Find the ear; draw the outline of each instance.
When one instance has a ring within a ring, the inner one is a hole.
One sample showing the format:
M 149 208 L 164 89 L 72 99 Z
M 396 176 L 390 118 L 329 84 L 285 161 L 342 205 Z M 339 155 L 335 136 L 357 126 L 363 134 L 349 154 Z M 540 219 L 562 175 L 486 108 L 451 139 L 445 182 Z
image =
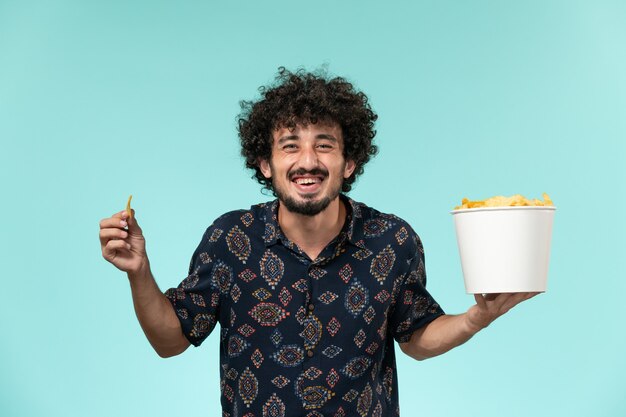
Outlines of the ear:
M 258 166 L 264 176 L 268 179 L 272 177 L 271 168 L 270 164 L 269 163 L 266 159 L 259 159 Z
M 353 173 L 356 167 L 356 165 L 354 161 L 352 160 L 347 160 L 344 170 L 344 178 L 346 179 L 350 177 Z

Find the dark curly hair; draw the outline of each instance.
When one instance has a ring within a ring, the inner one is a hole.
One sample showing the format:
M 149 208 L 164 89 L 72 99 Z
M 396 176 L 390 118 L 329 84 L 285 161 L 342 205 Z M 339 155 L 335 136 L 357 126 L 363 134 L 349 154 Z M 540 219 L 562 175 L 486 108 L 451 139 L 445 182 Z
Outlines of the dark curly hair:
M 372 143 L 375 135 L 374 124 L 378 117 L 372 110 L 365 94 L 355 90 L 352 84 L 340 77 L 329 79 L 324 71 L 310 72 L 300 69 L 294 73 L 280 66 L 273 85 L 260 87 L 261 98 L 257 101 L 240 101 L 241 111 L 238 117 L 238 131 L 242 147 L 241 152 L 245 159 L 246 167 L 255 170 L 254 178 L 267 189 L 273 192 L 272 180 L 264 177 L 258 165 L 260 159 L 271 159 L 272 141 L 272 131 L 281 128 L 295 129 L 297 124 L 305 125 L 322 121 L 332 121 L 338 123 L 341 127 L 344 140 L 344 158 L 355 162 L 355 169 L 351 176 L 343 181 L 342 192 L 348 192 L 356 178 L 364 172 L 364 166 L 378 151 L 377 146 Z

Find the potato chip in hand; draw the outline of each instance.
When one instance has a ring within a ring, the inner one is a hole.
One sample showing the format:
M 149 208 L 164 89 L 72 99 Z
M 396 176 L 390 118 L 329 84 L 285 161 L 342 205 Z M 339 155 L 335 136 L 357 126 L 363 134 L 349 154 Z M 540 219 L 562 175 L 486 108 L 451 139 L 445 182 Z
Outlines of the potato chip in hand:
M 127 203 L 126 208 L 127 217 L 128 219 L 132 218 L 131 204 L 132 196 L 131 194 L 130 196 Z

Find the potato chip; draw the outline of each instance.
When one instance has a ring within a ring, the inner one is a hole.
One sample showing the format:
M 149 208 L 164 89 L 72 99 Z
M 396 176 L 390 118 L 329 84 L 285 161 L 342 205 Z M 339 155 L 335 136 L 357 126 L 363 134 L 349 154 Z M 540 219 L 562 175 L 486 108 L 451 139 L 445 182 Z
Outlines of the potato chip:
M 132 214 L 131 205 L 132 195 L 130 195 L 130 196 L 127 203 L 126 209 L 127 217 L 128 219 L 132 218 Z
M 554 205 L 552 201 L 549 196 L 545 193 L 542 194 L 542 195 L 544 199 L 545 203 L 545 205 L 553 206 Z
M 543 192 L 543 201 L 536 199 L 530 200 L 519 194 L 514 195 L 510 197 L 500 196 L 496 196 L 483 200 L 472 201 L 466 198 L 462 198 L 462 204 L 454 208 L 455 210 L 488 207 L 524 206 L 554 206 L 553 202 L 547 194 Z

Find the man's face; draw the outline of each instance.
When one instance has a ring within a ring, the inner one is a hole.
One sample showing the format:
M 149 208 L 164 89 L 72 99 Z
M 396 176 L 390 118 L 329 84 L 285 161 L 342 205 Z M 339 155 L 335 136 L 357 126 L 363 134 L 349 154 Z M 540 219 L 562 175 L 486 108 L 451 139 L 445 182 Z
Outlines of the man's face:
M 353 161 L 346 161 L 343 156 L 343 137 L 341 128 L 337 123 L 319 122 L 315 124 L 299 125 L 292 131 L 286 128 L 277 129 L 272 132 L 273 142 L 271 160 L 261 160 L 259 164 L 261 171 L 266 178 L 271 178 L 274 189 L 280 201 L 289 211 L 304 215 L 313 216 L 324 210 L 340 193 L 344 179 L 348 178 L 354 171 L 355 165 Z

